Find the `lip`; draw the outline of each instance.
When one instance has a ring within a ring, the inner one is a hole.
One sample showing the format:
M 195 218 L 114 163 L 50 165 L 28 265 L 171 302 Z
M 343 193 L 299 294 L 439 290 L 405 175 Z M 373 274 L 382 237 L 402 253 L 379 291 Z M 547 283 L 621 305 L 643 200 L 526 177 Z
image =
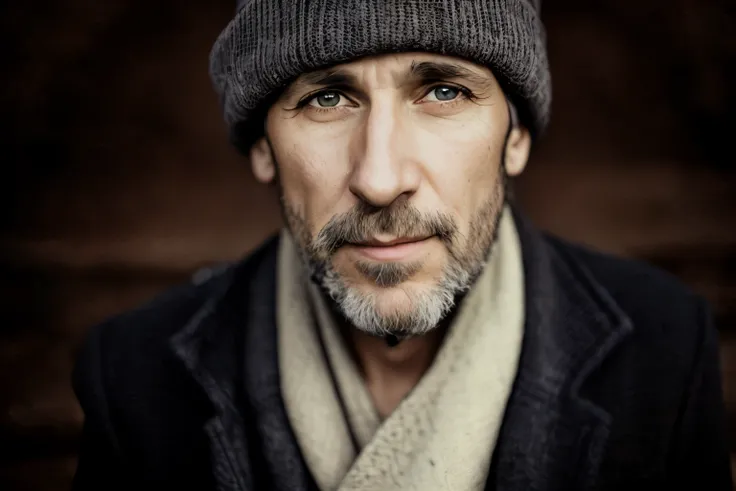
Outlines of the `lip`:
M 375 261 L 396 262 L 409 259 L 418 254 L 423 246 L 432 238 L 426 237 L 424 238 L 400 238 L 384 241 L 374 239 L 364 242 L 351 244 L 352 247 L 361 255 Z

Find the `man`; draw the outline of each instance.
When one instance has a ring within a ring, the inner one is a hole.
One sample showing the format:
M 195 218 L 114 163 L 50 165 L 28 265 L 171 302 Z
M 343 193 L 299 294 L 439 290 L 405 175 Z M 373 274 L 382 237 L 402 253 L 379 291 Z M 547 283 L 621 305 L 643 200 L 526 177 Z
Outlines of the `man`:
M 278 186 L 286 228 L 240 263 L 213 274 L 210 279 L 174 289 L 149 304 L 93 330 L 80 356 L 74 385 L 87 417 L 74 489 L 363 490 L 489 490 L 694 489 L 731 489 L 715 333 L 703 302 L 671 278 L 648 267 L 594 253 L 539 233 L 510 201 L 507 181 L 524 170 L 531 146 L 546 125 L 550 100 L 550 83 L 538 3 L 527 0 L 481 1 L 442 0 L 304 1 L 244 0 L 212 51 L 211 72 L 236 144 L 248 157 L 257 180 Z

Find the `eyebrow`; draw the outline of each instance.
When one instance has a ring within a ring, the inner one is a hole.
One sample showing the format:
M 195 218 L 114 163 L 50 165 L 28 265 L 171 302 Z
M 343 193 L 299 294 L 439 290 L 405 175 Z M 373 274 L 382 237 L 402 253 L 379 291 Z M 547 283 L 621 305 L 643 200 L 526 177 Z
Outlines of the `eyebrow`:
M 327 68 L 329 69 L 318 70 L 301 75 L 297 80 L 286 89 L 286 95 L 288 96 L 307 87 L 314 86 L 357 86 L 357 80 L 355 76 L 344 69 L 340 68 Z
M 482 86 L 487 86 L 491 84 L 490 78 L 457 64 L 441 62 L 426 61 L 421 63 L 412 62 L 410 73 L 412 77 L 426 81 L 440 81 L 440 80 L 461 78 L 467 80 L 468 82 Z

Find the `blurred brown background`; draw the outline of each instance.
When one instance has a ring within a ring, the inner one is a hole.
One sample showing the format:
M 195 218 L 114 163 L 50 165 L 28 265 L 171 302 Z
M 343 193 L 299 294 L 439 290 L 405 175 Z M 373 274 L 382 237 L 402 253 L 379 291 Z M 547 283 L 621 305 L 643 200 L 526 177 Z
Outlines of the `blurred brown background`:
M 38 0 L 1 6 L 2 100 L 2 229 L 0 263 L 0 490 L 66 490 L 75 469 L 75 448 L 83 417 L 70 390 L 69 375 L 80 339 L 91 325 L 148 299 L 171 284 L 187 280 L 199 266 L 242 256 L 280 224 L 276 203 L 270 192 L 255 185 L 245 164 L 227 144 L 225 129 L 207 77 L 207 51 L 233 12 L 234 0 Z M 679 276 L 712 302 L 722 334 L 724 379 L 732 427 L 736 426 L 736 172 L 732 154 L 736 114 L 736 25 L 732 0 L 546 0 L 544 9 L 555 88 L 553 123 L 516 188 L 522 204 L 541 227 L 610 252 L 652 261 Z

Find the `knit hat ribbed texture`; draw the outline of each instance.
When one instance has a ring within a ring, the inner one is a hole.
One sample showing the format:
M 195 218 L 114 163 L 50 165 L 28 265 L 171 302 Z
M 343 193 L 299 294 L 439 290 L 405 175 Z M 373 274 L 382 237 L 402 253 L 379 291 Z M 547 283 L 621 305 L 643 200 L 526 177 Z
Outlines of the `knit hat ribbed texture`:
M 225 120 L 230 126 L 247 121 L 272 93 L 281 89 L 301 74 L 368 56 L 389 53 L 422 51 L 461 57 L 490 68 L 518 109 L 521 120 L 536 137 L 547 124 L 551 99 L 551 84 L 546 51 L 546 38 L 539 14 L 540 0 L 238 0 L 238 9 L 234 18 L 218 37 L 210 54 L 210 75 L 223 107 Z

